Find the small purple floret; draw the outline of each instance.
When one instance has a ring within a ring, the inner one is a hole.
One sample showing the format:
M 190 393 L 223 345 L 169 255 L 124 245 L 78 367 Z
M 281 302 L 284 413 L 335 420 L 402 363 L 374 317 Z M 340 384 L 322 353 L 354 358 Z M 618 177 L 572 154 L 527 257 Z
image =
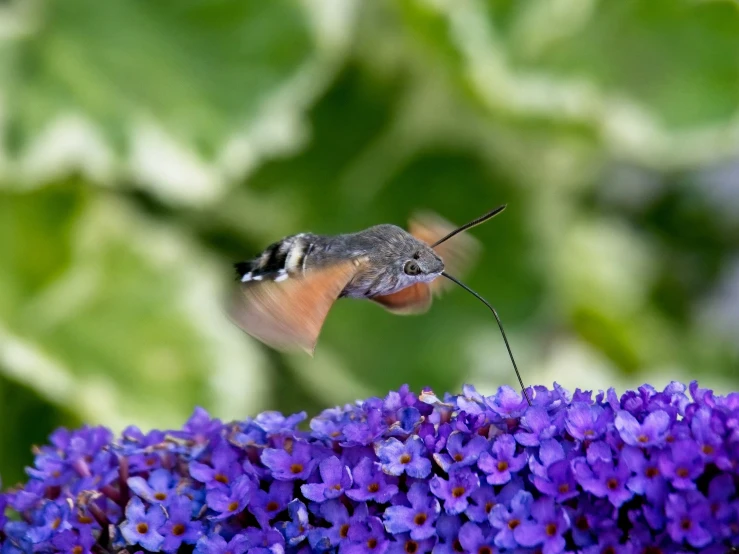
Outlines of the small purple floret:
M 347 496 L 353 500 L 362 502 L 371 500 L 383 504 L 387 502 L 398 493 L 399 489 L 394 482 L 388 482 L 394 477 L 389 477 L 380 469 L 379 465 L 370 458 L 363 458 L 354 469 L 352 474 L 353 478 L 354 488 L 346 492 Z
M 319 463 L 319 471 L 322 481 L 321 483 L 310 483 L 301 486 L 301 491 L 306 498 L 315 502 L 320 502 L 341 496 L 352 484 L 352 477 L 348 467 L 347 467 L 335 456 L 330 456 Z
M 523 451 L 520 455 L 516 455 L 516 443 L 512 436 L 508 435 L 502 435 L 496 439 L 493 444 L 491 452 L 483 452 L 478 461 L 478 467 L 487 475 L 486 479 L 489 484 L 496 485 L 501 485 L 506 483 L 511 480 L 511 475 L 516 473 L 522 469 L 526 464 L 526 455 Z
M 386 530 L 392 534 L 410 532 L 410 536 L 415 540 L 427 539 L 435 534 L 434 524 L 440 512 L 440 506 L 438 500 L 429 495 L 428 487 L 421 483 L 414 483 L 410 488 L 407 496 L 410 507 L 401 505 L 387 508 L 384 514 L 384 522 Z
M 665 442 L 670 424 L 670 417 L 664 410 L 658 410 L 649 414 L 641 425 L 632 414 L 627 411 L 623 410 L 616 415 L 615 426 L 624 442 L 632 446 L 646 447 L 655 445 L 662 446 Z
M 626 464 L 622 462 L 614 466 L 612 462 L 599 459 L 590 465 L 585 458 L 579 458 L 573 461 L 573 470 L 576 480 L 584 489 L 599 498 L 607 498 L 617 508 L 632 498 L 633 492 L 626 487 L 631 473 Z
M 127 543 L 131 545 L 139 545 L 148 550 L 155 551 L 161 547 L 164 541 L 164 536 L 159 532 L 166 520 L 166 516 L 160 505 L 153 505 L 147 509 L 140 498 L 134 497 L 128 503 L 125 514 L 126 518 L 121 525 L 120 530 Z
M 544 554 L 558 554 L 564 550 L 566 542 L 563 535 L 570 528 L 570 521 L 565 511 L 550 498 L 542 497 L 534 502 L 531 508 L 531 513 L 533 520 L 526 521 L 516 528 L 513 533 L 515 540 L 519 545 L 528 547 L 541 545 Z
M 424 478 L 428 476 L 431 471 L 431 462 L 426 456 L 426 449 L 422 441 L 418 437 L 412 436 L 404 443 L 395 438 L 388 439 L 375 446 L 375 451 L 380 461 L 382 469 L 386 474 L 397 476 L 405 474 L 411 477 Z
M 305 480 L 311 473 L 315 465 L 316 460 L 311 455 L 311 449 L 309 445 L 305 443 L 300 442 L 293 445 L 292 453 L 282 449 L 265 449 L 261 455 L 261 461 L 266 467 L 270 469 L 274 478 L 280 480 Z
M 684 540 L 694 547 L 700 548 L 708 545 L 712 539 L 707 527 L 710 520 L 711 510 L 707 500 L 698 492 L 682 496 L 674 493 L 669 495 L 665 507 L 665 512 L 668 520 L 667 529 L 672 539 L 678 544 Z
M 430 489 L 432 493 L 444 503 L 444 509 L 446 513 L 454 515 L 464 512 L 468 508 L 469 502 L 469 496 L 475 492 L 480 486 L 480 480 L 477 474 L 466 468 L 459 471 L 451 473 L 447 481 L 438 476 L 434 476 L 430 482 Z

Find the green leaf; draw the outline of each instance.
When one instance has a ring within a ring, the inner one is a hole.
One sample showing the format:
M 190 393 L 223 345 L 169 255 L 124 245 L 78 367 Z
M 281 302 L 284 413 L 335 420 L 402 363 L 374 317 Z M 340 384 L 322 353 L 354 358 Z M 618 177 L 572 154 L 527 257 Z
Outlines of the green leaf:
M 639 1 L 626 0 L 619 2 L 600 2 L 590 19 L 571 35 L 525 56 L 513 50 L 511 56 L 515 66 L 554 73 L 569 78 L 585 78 L 608 94 L 633 98 L 669 127 L 678 129 L 724 122 L 736 114 L 739 95 L 739 13 L 732 2 L 700 2 L 668 0 Z
M 195 0 L 132 1 L 50 0 L 40 6 L 37 31 L 16 43 L 15 68 L 10 106 L 14 136 L 23 143 L 36 135 L 53 119 L 68 112 L 84 114 L 103 126 L 107 136 L 122 141 L 137 117 L 154 118 L 187 143 L 211 149 L 255 115 L 261 104 L 307 60 L 313 49 L 304 14 L 299 5 L 288 0 L 276 0 L 268 2 L 224 0 L 215 1 Z
M 739 14 L 731 2 L 699 2 L 670 0 L 610 2 L 566 2 L 534 1 L 522 3 L 478 0 L 463 3 L 404 0 L 399 13 L 414 44 L 423 45 L 421 63 L 437 70 L 443 67 L 450 82 L 476 102 L 481 112 L 520 130 L 528 126 L 543 134 L 552 149 L 563 131 L 578 127 L 595 136 L 594 145 L 607 155 L 655 167 L 692 167 L 734 154 L 737 146 L 736 134 L 739 123 L 739 73 Z
M 144 426 L 173 425 L 187 417 L 198 404 L 228 419 L 258 409 L 263 398 L 267 362 L 259 355 L 260 349 L 229 321 L 225 314 L 226 284 L 230 282 L 228 270 L 169 227 L 134 212 L 128 203 L 109 193 L 86 194 L 83 184 L 68 183 L 25 194 L 2 193 L 0 208 L 0 256 L 4 261 L 0 270 L 0 340 L 6 355 L 1 364 L 6 374 L 87 421 L 104 423 L 117 427 L 132 423 Z
M 7 8 L 22 31 L 0 39 L 0 92 L 4 96 L 3 145 L 9 150 L 6 164 L 0 164 L 0 180 L 16 184 L 43 183 L 80 171 L 95 182 L 120 184 L 124 180 L 153 192 L 167 202 L 201 204 L 218 199 L 235 180 L 243 178 L 265 159 L 297 148 L 306 140 L 301 116 L 331 80 L 344 55 L 354 20 L 354 1 L 328 8 L 322 3 L 300 0 L 168 0 L 156 1 L 38 0 L 33 9 Z

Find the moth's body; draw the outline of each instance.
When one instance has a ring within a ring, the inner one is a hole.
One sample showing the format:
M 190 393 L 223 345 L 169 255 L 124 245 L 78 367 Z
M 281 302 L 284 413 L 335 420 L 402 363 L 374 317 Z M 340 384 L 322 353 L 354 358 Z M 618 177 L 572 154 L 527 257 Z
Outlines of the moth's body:
M 453 249 L 446 244 L 430 246 L 455 227 L 438 216 L 426 213 L 417 215 L 411 222 L 409 231 L 392 224 L 377 225 L 361 231 L 333 236 L 305 232 L 288 236 L 270 245 L 260 254 L 249 260 L 234 264 L 241 285 L 232 304 L 231 317 L 243 330 L 267 344 L 281 350 L 290 350 L 297 347 L 312 354 L 325 319 L 334 302 L 341 297 L 367 299 L 395 314 L 421 314 L 430 308 L 433 295 L 443 290 L 440 276 L 445 269 L 463 273 L 477 247 L 476 242 L 468 236 L 457 239 Z
M 269 246 L 257 257 L 250 261 L 236 264 L 238 276 L 242 282 L 258 281 L 268 279 L 278 282 L 298 277 L 309 271 L 318 270 L 338 261 L 351 260 L 357 262 L 357 272 L 341 291 L 338 297 L 369 298 L 396 293 L 416 283 L 434 281 L 444 269 L 444 262 L 431 248 L 398 226 L 383 223 L 359 232 L 332 236 L 304 233 L 288 236 Z M 412 260 L 420 271 L 413 275 L 406 272 L 405 267 Z

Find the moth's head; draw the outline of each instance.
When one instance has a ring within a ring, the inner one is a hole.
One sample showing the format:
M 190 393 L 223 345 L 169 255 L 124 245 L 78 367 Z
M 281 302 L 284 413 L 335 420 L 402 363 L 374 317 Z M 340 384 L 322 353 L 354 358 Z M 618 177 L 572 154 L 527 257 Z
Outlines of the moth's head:
M 388 225 L 378 226 L 378 237 L 382 242 L 380 249 L 383 253 L 384 264 L 387 268 L 404 282 L 430 281 L 438 277 L 445 268 L 443 260 L 430 246 L 399 227 Z
M 440 256 L 427 244 L 398 226 L 388 224 L 376 225 L 354 236 L 355 244 L 368 261 L 352 283 L 352 287 L 363 295 L 374 296 L 391 294 L 416 283 L 430 282 L 438 278 L 445 266 Z
M 401 260 L 403 273 L 409 277 L 414 277 L 420 281 L 430 280 L 441 274 L 445 267 L 443 261 L 434 250 L 427 245 L 415 239 Z

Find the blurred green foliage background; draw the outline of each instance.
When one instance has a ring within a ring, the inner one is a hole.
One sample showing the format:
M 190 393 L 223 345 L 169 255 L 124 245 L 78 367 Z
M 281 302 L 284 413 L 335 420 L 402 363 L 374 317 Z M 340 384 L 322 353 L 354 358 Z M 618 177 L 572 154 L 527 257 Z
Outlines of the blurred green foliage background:
M 346 233 L 384 222 L 404 225 L 412 211 L 430 208 L 458 225 L 504 202 L 504 214 L 473 232 L 485 248 L 467 282 L 499 308 L 526 383 L 597 389 L 694 380 L 720 391 L 737 390 L 739 376 L 739 5 L 735 1 L 643 0 L 157 0 L 7 0 L 0 6 L 0 473 L 6 486 L 18 480 L 36 445 L 58 425 L 180 426 L 196 404 L 227 420 L 269 409 L 309 412 L 409 384 L 453 391 L 468 381 L 484 392 L 516 382 L 494 321 L 483 307 L 460 289 L 448 293 L 421 317 L 396 317 L 368 302 L 341 300 L 328 318 L 315 357 L 279 355 L 234 328 L 224 314 L 224 299 L 233 282 L 232 265 L 288 233 Z

